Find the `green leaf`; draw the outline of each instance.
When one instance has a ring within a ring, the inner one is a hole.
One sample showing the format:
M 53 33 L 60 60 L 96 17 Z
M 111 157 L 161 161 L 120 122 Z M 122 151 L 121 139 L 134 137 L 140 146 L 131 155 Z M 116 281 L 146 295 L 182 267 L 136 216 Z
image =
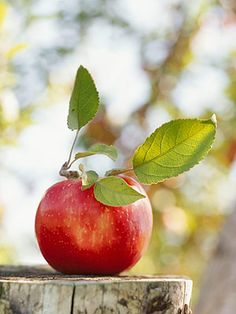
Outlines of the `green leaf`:
M 96 199 L 100 202 L 107 205 L 112 206 L 122 206 L 130 204 L 142 198 L 145 198 L 145 196 L 141 194 L 128 185 L 123 179 L 118 177 L 112 176 L 104 178 L 103 178 L 96 182 L 94 190 L 94 194 Z
M 91 170 L 84 173 L 86 174 L 82 176 L 82 190 L 85 190 L 89 188 L 94 185 L 96 181 L 97 181 L 99 177 L 97 173 L 94 171 Z
M 102 154 L 107 156 L 113 160 L 115 161 L 117 159 L 118 155 L 117 150 L 113 145 L 99 144 L 94 144 L 89 148 L 89 152 L 90 151 L 97 154 Z
M 107 156 L 113 160 L 116 160 L 118 155 L 115 147 L 111 145 L 101 144 L 94 144 L 85 152 L 80 152 L 75 155 L 75 159 L 77 159 L 93 155 L 98 154 L 102 154 Z
M 152 133 L 141 146 L 138 147 L 134 154 L 133 161 L 133 168 L 136 175 L 140 181 L 145 184 L 151 184 L 160 182 L 168 178 L 176 176 L 196 165 L 206 156 L 212 145 L 215 137 L 216 129 L 216 119 L 214 115 L 211 119 L 207 120 L 187 119 L 183 119 L 171 121 L 163 125 Z
M 67 119 L 69 129 L 74 130 L 79 129 L 88 123 L 95 115 L 98 109 L 99 105 L 99 98 L 97 90 L 93 80 L 87 69 L 82 66 L 80 66 L 77 72 L 75 81 L 70 102 L 68 120 Z

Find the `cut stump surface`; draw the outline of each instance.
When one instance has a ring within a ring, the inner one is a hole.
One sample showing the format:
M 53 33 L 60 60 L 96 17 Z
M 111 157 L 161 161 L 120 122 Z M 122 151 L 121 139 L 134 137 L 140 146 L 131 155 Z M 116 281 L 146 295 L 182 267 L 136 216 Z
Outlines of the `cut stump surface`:
M 192 287 L 192 282 L 189 278 L 175 277 L 145 276 L 117 276 L 111 277 L 66 275 L 55 272 L 48 267 L 0 266 L 0 314 L 105 314 L 111 313 L 124 314 L 140 314 L 144 313 L 157 314 L 170 314 L 187 313 L 183 311 L 189 305 Z

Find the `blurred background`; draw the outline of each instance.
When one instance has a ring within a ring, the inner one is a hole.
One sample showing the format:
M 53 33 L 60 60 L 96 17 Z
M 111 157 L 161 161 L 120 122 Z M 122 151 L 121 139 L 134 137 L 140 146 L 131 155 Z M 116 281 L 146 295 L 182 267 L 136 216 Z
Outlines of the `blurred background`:
M 204 267 L 216 245 L 219 231 L 226 217 L 231 213 L 236 197 L 236 70 L 236 1 L 140 0 L 71 0 L 67 1 L 28 0 L 0 1 L 0 222 L 0 263 L 44 263 L 37 246 L 34 234 L 34 218 L 38 203 L 46 189 L 60 178 L 57 173 L 66 159 L 75 134 L 68 130 L 66 123 L 69 99 L 77 68 L 81 64 L 88 68 L 94 78 L 101 97 L 101 108 L 94 121 L 83 129 L 78 145 L 81 150 L 98 141 L 116 145 L 121 155 L 115 165 L 104 156 L 86 158 L 86 166 L 102 174 L 111 167 L 120 167 L 129 163 L 134 149 L 155 129 L 168 120 L 183 117 L 209 118 L 215 112 L 218 119 L 218 132 L 214 148 L 203 162 L 184 175 L 147 188 L 152 203 L 154 215 L 154 230 L 151 244 L 147 253 L 139 263 L 132 269 L 132 273 L 159 274 L 176 274 L 190 276 L 194 281 L 194 300 L 198 297 L 199 284 Z

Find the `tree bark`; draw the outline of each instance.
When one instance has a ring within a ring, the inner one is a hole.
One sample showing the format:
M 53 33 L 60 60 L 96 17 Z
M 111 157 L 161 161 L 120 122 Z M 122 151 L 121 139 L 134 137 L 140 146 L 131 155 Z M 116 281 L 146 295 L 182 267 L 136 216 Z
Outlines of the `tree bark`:
M 92 313 L 101 314 L 115 313 L 126 314 L 134 314 L 138 313 L 169 314 L 190 313 L 188 307 L 190 301 L 192 285 L 192 281 L 186 278 L 174 277 L 121 276 L 107 277 L 64 275 L 53 271 L 45 267 L 24 267 L 2 266 L 0 269 L 0 314 L 7 314 L 88 314 Z
M 218 244 L 203 276 L 203 280 L 200 292 L 200 296 L 194 314 L 231 314 L 236 313 L 236 240 L 236 211 L 234 211 L 228 218 L 223 228 L 219 238 Z

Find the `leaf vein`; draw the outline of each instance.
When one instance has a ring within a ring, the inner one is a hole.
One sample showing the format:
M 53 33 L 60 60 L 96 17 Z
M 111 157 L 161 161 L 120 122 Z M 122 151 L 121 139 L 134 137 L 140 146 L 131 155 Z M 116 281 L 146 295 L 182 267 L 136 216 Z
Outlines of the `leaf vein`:
M 164 156 L 170 152 L 170 151 L 179 146 L 183 144 L 185 144 L 185 142 L 191 138 L 193 138 L 195 136 L 205 128 L 204 126 L 203 128 L 199 130 L 192 135 L 190 137 L 186 138 L 180 142 L 175 146 L 173 146 L 163 153 L 157 156 L 156 156 L 149 160 L 145 161 L 140 165 L 139 164 L 136 168 L 135 166 L 136 169 L 143 165 L 148 163 L 158 158 L 160 158 Z

